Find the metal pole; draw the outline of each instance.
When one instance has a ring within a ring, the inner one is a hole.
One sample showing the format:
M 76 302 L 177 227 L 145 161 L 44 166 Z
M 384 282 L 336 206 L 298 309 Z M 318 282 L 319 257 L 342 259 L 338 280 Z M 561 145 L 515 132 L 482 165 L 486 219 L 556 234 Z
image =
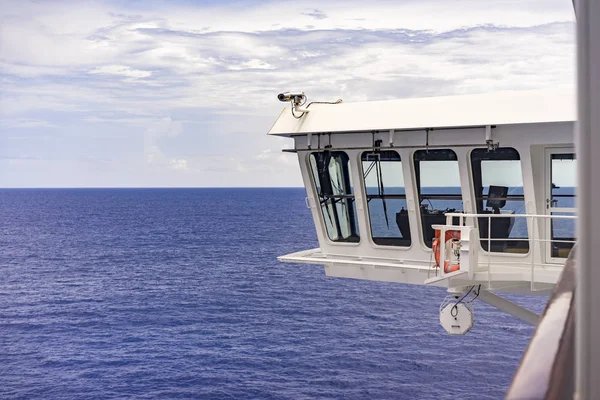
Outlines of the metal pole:
M 600 260 L 593 255 L 594 249 L 600 249 L 600 169 L 600 0 L 576 0 L 577 28 L 578 100 L 578 125 L 576 136 L 576 148 L 578 161 L 578 186 L 577 201 L 579 214 L 577 236 L 579 241 L 578 252 L 577 297 L 576 301 L 577 339 L 576 361 L 577 379 L 576 386 L 579 400 L 600 399 L 600 380 L 598 376 L 600 369 L 600 277 Z
M 482 301 L 527 323 L 534 326 L 537 326 L 540 316 L 512 302 L 494 294 L 488 291 L 482 290 L 479 295 L 478 298 Z

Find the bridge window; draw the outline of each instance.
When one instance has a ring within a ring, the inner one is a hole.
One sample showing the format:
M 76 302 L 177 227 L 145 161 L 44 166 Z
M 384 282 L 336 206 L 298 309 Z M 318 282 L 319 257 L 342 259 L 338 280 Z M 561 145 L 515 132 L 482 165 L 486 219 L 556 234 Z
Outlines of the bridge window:
M 576 179 L 576 163 L 575 154 L 571 153 L 553 153 L 551 156 L 551 186 L 550 190 L 551 194 L 547 205 L 552 215 L 575 216 L 576 198 L 575 199 Z M 557 218 L 551 220 L 551 236 L 552 234 L 551 257 L 567 257 L 574 244 L 575 238 L 575 223 L 574 219 L 563 219 Z
M 525 253 L 529 251 L 527 224 L 526 218 L 515 218 L 514 214 L 526 214 L 523 187 L 523 180 L 519 152 L 513 148 L 499 148 L 492 151 L 483 149 L 474 149 L 471 153 L 471 162 L 473 174 L 473 185 L 475 196 L 477 213 L 492 216 L 478 218 L 479 231 L 482 248 L 487 251 L 490 246 L 490 251 L 495 252 Z
M 437 224 L 444 225 L 446 221 L 445 214 L 449 212 L 462 212 L 463 208 L 460 183 L 460 177 L 457 157 L 454 151 L 446 149 L 438 150 L 418 150 L 414 154 L 416 181 L 419 198 L 423 239 L 426 246 L 431 247 L 434 234 L 432 226 Z
M 390 246 L 410 246 L 411 239 L 401 159 L 398 153 L 394 151 L 380 151 L 378 152 L 364 152 L 361 157 L 372 238 L 375 244 Z
M 350 172 L 348 156 L 343 152 L 333 152 L 326 151 L 310 153 L 309 162 L 316 188 L 328 237 L 333 241 L 342 242 L 359 242 L 359 238 L 353 189 Z

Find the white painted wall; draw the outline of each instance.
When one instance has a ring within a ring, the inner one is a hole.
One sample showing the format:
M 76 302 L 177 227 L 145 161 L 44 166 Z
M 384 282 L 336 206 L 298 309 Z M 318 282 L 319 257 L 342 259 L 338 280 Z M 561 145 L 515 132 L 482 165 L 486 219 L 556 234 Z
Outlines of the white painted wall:
M 578 114 L 579 126 L 577 132 L 578 177 L 579 181 L 578 206 L 580 217 L 578 228 L 579 246 L 577 253 L 578 276 L 577 289 L 577 389 L 580 400 L 600 399 L 600 345 L 598 341 L 600 337 L 600 269 L 598 258 L 598 250 L 600 246 L 600 215 L 598 208 L 600 201 L 600 41 L 600 0 L 576 0 L 578 48 Z

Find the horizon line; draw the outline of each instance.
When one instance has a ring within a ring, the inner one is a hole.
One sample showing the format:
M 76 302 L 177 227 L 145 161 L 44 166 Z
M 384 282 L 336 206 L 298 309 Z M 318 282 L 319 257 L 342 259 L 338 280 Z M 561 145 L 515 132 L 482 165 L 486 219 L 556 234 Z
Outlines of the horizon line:
M 125 189 L 295 189 L 306 188 L 303 186 L 91 186 L 87 187 L 81 186 L 67 186 L 63 187 L 0 187 L 0 190 L 25 190 L 48 189 Z

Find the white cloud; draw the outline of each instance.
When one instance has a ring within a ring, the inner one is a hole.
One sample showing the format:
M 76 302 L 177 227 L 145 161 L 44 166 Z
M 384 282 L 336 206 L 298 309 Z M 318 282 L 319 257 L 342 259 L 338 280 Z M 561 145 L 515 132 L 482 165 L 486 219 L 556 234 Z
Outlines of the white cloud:
M 269 149 L 262 150 L 259 154 L 255 156 L 255 159 L 260 160 L 267 160 L 271 157 L 272 151 L 273 150 L 269 148 Z
M 161 147 L 161 143 L 170 138 L 174 138 L 180 134 L 182 129 L 182 125 L 181 121 L 175 121 L 170 117 L 165 117 L 159 120 L 149 121 L 144 137 L 144 151 L 146 158 L 148 164 L 170 168 L 177 170 L 187 169 L 187 161 L 184 159 L 176 159 L 170 160 L 164 153 Z
M 223 2 L 216 5 L 145 3 L 5 1 L 0 12 L 0 119 L 13 122 L 0 125 L 3 154 L 22 154 L 25 137 L 33 155 L 42 158 L 64 151 L 48 135 L 72 135 L 63 141 L 65 152 L 98 159 L 98 142 L 121 155 L 102 165 L 103 176 L 96 179 L 121 185 L 138 181 L 163 186 L 171 182 L 189 185 L 300 185 L 296 156 L 279 152 L 291 141 L 264 136 L 283 106 L 274 98 L 284 90 L 305 90 L 310 100 L 335 100 L 354 101 L 568 85 L 574 82 L 574 22 L 570 2 L 559 0 L 449 2 L 438 0 L 379 1 L 369 2 L 350 0 L 343 3 L 321 1 L 289 2 L 268 1 L 251 5 Z M 33 168 L 24 181 L 37 182 Z M 0 186 L 8 185 L 5 174 L 0 177 Z M 108 169 L 107 165 L 120 165 L 120 169 Z
M 257 59 L 252 59 L 243 63 L 239 65 L 232 65 L 227 67 L 228 69 L 233 70 L 256 69 L 271 70 L 275 68 L 268 63 Z
M 94 74 L 117 75 L 132 78 L 146 78 L 152 75 L 152 71 L 146 71 L 133 69 L 127 66 L 119 65 L 106 65 L 108 66 L 97 67 L 89 71 L 90 74 Z
M 0 121 L 0 128 L 16 129 L 31 128 L 55 128 L 56 125 L 44 120 L 37 119 L 19 118 L 13 119 L 4 119 Z
M 188 163 L 187 160 L 183 159 L 175 159 L 171 160 L 171 168 L 178 171 L 189 171 Z

